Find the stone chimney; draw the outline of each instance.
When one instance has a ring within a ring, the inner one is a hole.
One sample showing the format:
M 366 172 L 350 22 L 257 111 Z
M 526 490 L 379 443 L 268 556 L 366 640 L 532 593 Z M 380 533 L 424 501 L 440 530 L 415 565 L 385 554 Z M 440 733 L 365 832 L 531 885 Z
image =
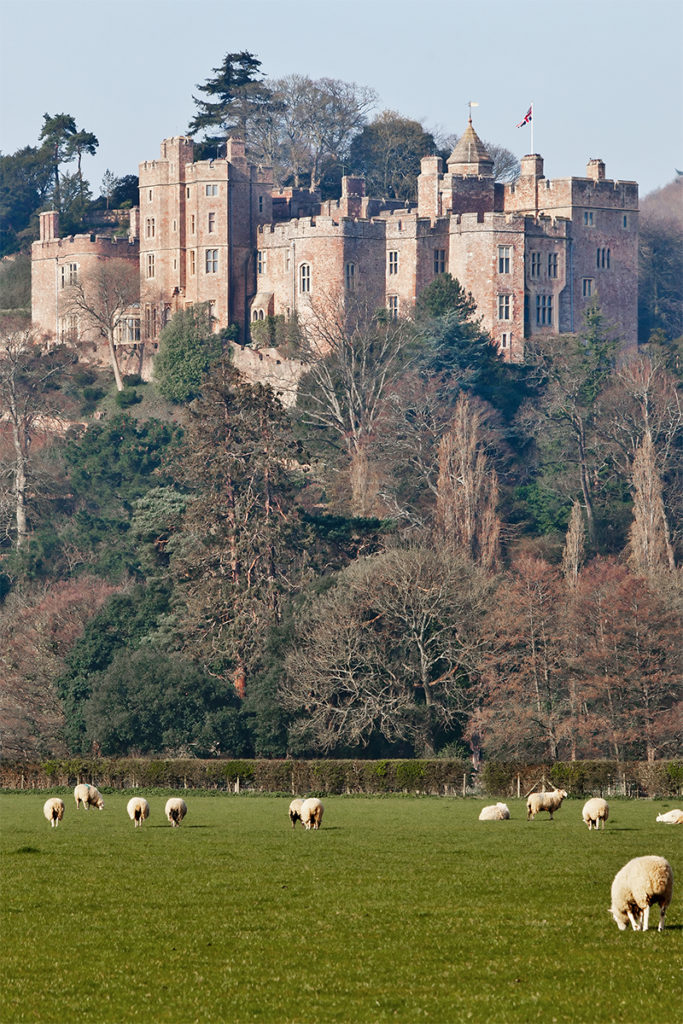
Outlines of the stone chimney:
M 595 181 L 604 181 L 606 176 L 605 165 L 604 161 L 597 159 L 590 159 L 587 165 L 587 177 Z
M 46 241 L 53 240 L 59 237 L 59 212 L 54 210 L 41 213 L 40 218 L 39 237 L 41 241 Z
M 544 178 L 543 159 L 539 154 L 530 154 L 521 158 L 521 177 Z

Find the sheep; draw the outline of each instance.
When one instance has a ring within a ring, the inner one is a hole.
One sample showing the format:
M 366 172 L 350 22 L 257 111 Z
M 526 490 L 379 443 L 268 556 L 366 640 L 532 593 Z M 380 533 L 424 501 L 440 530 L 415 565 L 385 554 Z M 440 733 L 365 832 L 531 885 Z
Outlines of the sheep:
M 654 903 L 660 904 L 660 916 L 658 931 L 663 930 L 666 911 L 671 901 L 673 889 L 673 872 L 669 863 L 661 856 L 641 856 L 631 860 L 618 872 L 613 881 L 611 889 L 611 906 L 609 910 L 620 930 L 625 930 L 630 921 L 633 930 L 648 930 L 649 914 L 650 906 Z
M 127 804 L 127 812 L 130 819 L 134 821 L 134 827 L 142 826 L 143 821 L 149 817 L 150 810 L 147 800 L 141 797 L 132 797 Z
M 64 813 L 64 802 L 59 797 L 53 797 L 46 801 L 43 808 L 43 812 L 46 819 L 50 821 L 51 827 L 58 827 L 59 821 L 62 820 Z
M 187 812 L 187 807 L 184 801 L 180 798 L 170 798 L 165 805 L 165 814 L 172 827 L 178 827 L 184 818 Z
M 300 810 L 300 819 L 306 830 L 314 829 L 315 830 L 319 829 L 322 819 L 324 811 L 324 807 L 320 800 L 316 798 L 309 798 L 303 801 Z
M 656 822 L 670 824 L 683 824 L 683 811 L 679 809 L 674 809 L 656 816 Z
M 482 810 L 479 816 L 479 821 L 503 820 L 510 819 L 510 814 L 509 809 L 505 803 L 500 803 L 500 802 L 495 805 L 486 806 Z
M 602 827 L 604 831 L 605 823 L 609 816 L 609 807 L 606 801 L 601 798 L 592 798 L 587 801 L 584 806 L 582 812 L 583 820 L 592 831 L 593 824 L 598 831 L 602 820 Z
M 292 824 L 292 828 L 295 828 L 296 822 L 301 820 L 301 810 L 304 800 L 297 798 L 292 800 L 289 806 L 289 817 Z
M 74 790 L 74 796 L 77 808 L 78 809 L 82 803 L 86 810 L 89 810 L 90 806 L 95 806 L 101 811 L 105 805 L 102 797 L 96 787 L 86 783 L 77 785 Z
M 533 820 L 538 812 L 544 811 L 548 811 L 550 816 L 550 820 L 553 820 L 553 815 L 554 811 L 558 810 L 562 802 L 568 795 L 565 790 L 554 789 L 553 791 L 541 793 L 533 793 L 528 797 L 527 804 L 527 820 Z

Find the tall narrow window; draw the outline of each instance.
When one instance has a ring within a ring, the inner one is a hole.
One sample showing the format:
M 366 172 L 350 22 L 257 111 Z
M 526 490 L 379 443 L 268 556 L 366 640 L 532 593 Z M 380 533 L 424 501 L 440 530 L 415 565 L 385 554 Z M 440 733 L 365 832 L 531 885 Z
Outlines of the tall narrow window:
M 191 214 L 190 219 L 190 230 L 191 234 L 194 234 L 196 230 L 196 219 L 195 214 Z
M 434 249 L 434 274 L 437 275 L 445 272 L 445 249 Z
M 588 278 L 584 278 L 582 281 L 582 291 L 583 297 L 587 298 L 592 296 L 593 292 L 593 279 Z
M 584 226 L 594 226 L 594 216 L 593 211 L 584 211 Z
M 196 250 L 189 250 L 189 272 L 192 277 L 196 274 Z
M 208 274 L 214 274 L 218 272 L 218 249 L 207 249 L 205 256 L 205 272 Z
M 299 269 L 299 287 L 300 293 L 310 293 L 311 289 L 311 268 L 309 263 L 302 263 Z
M 506 350 L 510 347 L 511 339 L 511 333 L 502 333 L 501 336 L 500 347 L 502 350 Z
M 257 250 L 257 273 L 261 275 L 266 273 L 266 252 L 262 250 Z
M 158 315 L 157 308 L 153 306 L 152 311 L 152 336 L 156 337 L 158 333 Z
M 391 319 L 397 319 L 399 314 L 399 299 L 397 295 L 388 295 L 388 305 L 389 315 Z
M 558 274 L 558 253 L 548 253 L 548 278 L 557 278 Z
M 510 294 L 498 294 L 498 320 L 510 320 Z
M 212 234 L 215 230 L 215 219 L 216 217 L 215 212 L 208 212 L 208 232 Z
M 146 238 L 155 238 L 155 218 L 146 218 Z
M 354 291 L 355 287 L 355 264 L 351 262 L 345 264 L 345 286 L 347 291 Z
M 264 206 L 263 195 L 259 195 L 258 198 L 258 209 L 259 213 L 263 213 Z
M 155 255 L 151 253 L 148 253 L 146 259 L 146 277 L 149 279 L 155 277 Z
M 398 274 L 399 260 L 399 255 L 398 251 L 388 251 L 388 274 L 393 275 Z
M 498 273 L 503 274 L 510 274 L 511 257 L 512 247 L 508 245 L 498 245 Z
M 536 322 L 537 326 L 552 326 L 553 318 L 553 295 L 539 295 L 536 296 Z
M 218 184 L 207 184 L 205 187 L 205 196 L 216 196 L 218 193 Z
M 61 287 L 63 288 L 74 285 L 78 283 L 78 264 L 74 263 L 68 263 L 62 265 L 60 269 L 61 275 Z
M 532 252 L 531 254 L 530 273 L 531 277 L 539 277 L 541 268 L 541 252 Z
M 603 247 L 597 249 L 596 263 L 597 269 L 610 269 L 610 249 Z

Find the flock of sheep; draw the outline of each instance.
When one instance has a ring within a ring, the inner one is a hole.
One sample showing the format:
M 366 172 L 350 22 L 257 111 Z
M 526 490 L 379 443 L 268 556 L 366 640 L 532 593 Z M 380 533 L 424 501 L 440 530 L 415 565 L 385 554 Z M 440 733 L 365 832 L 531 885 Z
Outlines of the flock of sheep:
M 612 882 L 610 912 L 621 931 L 625 930 L 630 922 L 633 930 L 648 930 L 650 906 L 657 904 L 660 908 L 659 931 L 663 930 L 666 912 L 672 898 L 673 888 L 673 872 L 669 863 L 660 856 L 641 856 L 630 860 L 617 874 Z M 298 799 L 291 800 L 288 813 L 293 829 L 299 820 L 306 830 L 319 830 L 325 808 L 318 798 Z M 549 792 L 531 794 L 527 800 L 527 820 L 533 820 L 538 813 L 548 811 L 551 820 L 568 794 L 565 790 L 556 788 Z M 609 815 L 609 806 L 603 798 L 591 798 L 583 805 L 582 818 L 590 830 L 604 828 Z M 82 804 L 87 811 L 92 806 L 102 810 L 105 802 L 96 787 L 86 784 L 79 784 L 73 789 L 77 810 Z M 150 814 L 148 800 L 137 796 L 130 799 L 127 805 L 127 812 L 135 827 L 140 827 Z M 183 799 L 175 797 L 168 800 L 165 806 L 165 816 L 173 827 L 179 826 L 187 813 L 187 807 Z M 43 812 L 52 827 L 57 827 L 64 814 L 64 803 L 58 796 L 45 801 Z M 510 819 L 510 811 L 506 804 L 501 802 L 483 808 L 479 816 L 480 821 L 505 820 Z M 683 810 L 676 809 L 657 816 L 656 821 L 667 824 L 683 824 Z
M 632 859 L 618 872 L 612 883 L 610 912 L 620 930 L 625 930 L 630 922 L 633 930 L 648 930 L 650 907 L 656 903 L 660 908 L 658 931 L 663 931 L 666 911 L 671 902 L 673 890 L 673 872 L 670 864 L 664 858 L 657 856 L 640 856 Z M 547 811 L 551 820 L 568 794 L 565 790 L 556 788 L 549 792 L 531 794 L 527 800 L 527 820 L 533 820 L 538 812 Z M 609 805 L 603 798 L 591 798 L 583 805 L 582 818 L 590 830 L 604 828 L 609 815 Z M 483 821 L 510 819 L 510 810 L 504 802 L 482 808 L 479 818 Z M 656 821 L 667 824 L 683 824 L 683 811 L 676 809 L 657 816 Z

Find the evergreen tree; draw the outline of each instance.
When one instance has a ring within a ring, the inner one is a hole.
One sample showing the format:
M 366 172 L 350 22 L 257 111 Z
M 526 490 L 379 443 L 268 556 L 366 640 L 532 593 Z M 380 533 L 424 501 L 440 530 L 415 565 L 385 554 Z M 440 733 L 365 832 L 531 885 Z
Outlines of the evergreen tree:
M 261 82 L 261 62 L 249 51 L 227 53 L 220 67 L 212 69 L 214 76 L 196 87 L 208 98 L 193 98 L 197 109 L 188 129 L 190 135 L 203 133 L 209 140 L 218 129 L 221 136 L 238 129 L 244 136 L 253 120 L 260 116 L 268 105 L 271 95 L 270 89 Z

